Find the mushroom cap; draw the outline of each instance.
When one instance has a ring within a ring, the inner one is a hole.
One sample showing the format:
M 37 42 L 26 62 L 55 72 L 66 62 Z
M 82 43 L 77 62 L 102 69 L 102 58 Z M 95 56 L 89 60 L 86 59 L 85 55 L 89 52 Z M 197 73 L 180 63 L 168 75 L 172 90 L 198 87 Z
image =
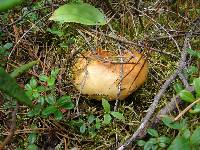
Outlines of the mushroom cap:
M 87 95 L 92 99 L 100 100 L 105 97 L 109 100 L 117 100 L 115 99 L 123 100 L 127 97 L 145 82 L 148 72 L 148 68 L 147 61 L 143 57 L 143 55 L 135 51 L 130 52 L 128 51 L 124 51 L 123 56 L 123 62 L 129 61 L 126 63 L 119 63 L 119 55 L 117 55 L 113 52 L 102 50 L 98 50 L 95 54 L 91 52 L 86 52 L 81 55 L 83 56 L 78 58 L 72 68 L 73 77 L 72 78 L 73 83 L 78 91 L 82 94 Z M 118 61 L 107 61 L 106 62 L 107 58 L 112 58 Z M 119 92 L 119 87 L 120 81 L 121 79 L 121 92 Z

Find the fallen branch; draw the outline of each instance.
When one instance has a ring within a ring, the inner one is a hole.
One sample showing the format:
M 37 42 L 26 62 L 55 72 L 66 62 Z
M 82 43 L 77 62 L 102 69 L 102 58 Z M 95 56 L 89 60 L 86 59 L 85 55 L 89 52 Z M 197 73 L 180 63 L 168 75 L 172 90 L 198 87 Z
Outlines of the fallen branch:
M 186 60 L 187 53 L 186 49 L 187 49 L 189 44 L 188 39 L 188 38 L 190 35 L 191 34 L 187 34 L 184 42 L 184 46 L 182 51 L 181 53 L 181 57 L 179 63 L 179 65 L 175 71 L 165 82 L 162 86 L 161 88 L 154 98 L 152 103 L 149 108 L 146 115 L 142 120 L 140 125 L 133 135 L 122 145 L 117 149 L 119 150 L 123 150 L 125 148 L 134 141 L 139 138 L 141 134 L 145 134 L 148 123 L 154 112 L 162 96 L 171 83 L 183 69 L 185 67 L 186 63 L 185 64 Z

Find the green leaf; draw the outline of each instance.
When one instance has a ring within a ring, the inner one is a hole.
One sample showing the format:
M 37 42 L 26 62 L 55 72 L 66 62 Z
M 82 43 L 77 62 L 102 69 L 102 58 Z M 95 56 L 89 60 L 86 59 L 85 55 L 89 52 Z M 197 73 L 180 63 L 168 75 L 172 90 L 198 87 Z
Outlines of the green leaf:
M 37 138 L 37 137 L 36 133 L 30 133 L 28 136 L 28 140 L 30 144 L 34 144 L 36 142 Z
M 184 138 L 185 137 L 177 136 L 170 146 L 169 146 L 168 150 L 190 150 L 190 145 L 189 140 Z
M 88 116 L 88 122 L 90 125 L 93 121 L 94 123 L 95 117 L 95 116 L 91 114 L 91 115 Z
M 30 107 L 32 107 L 32 102 L 26 94 L 24 90 L 22 90 L 16 82 L 9 74 L 5 72 L 3 68 L 0 67 L 0 90 L 4 92 L 10 96 L 14 98 L 20 102 L 21 103 L 26 105 Z
M 194 101 L 195 99 L 195 98 L 192 93 L 186 90 L 183 90 L 179 92 L 179 95 L 181 99 L 182 100 L 186 102 L 190 102 L 190 103 Z
M 104 25 L 106 24 L 105 15 L 98 10 L 98 9 L 93 6 L 90 5 L 86 3 L 81 3 L 77 4 L 71 3 L 72 4 L 67 4 L 62 6 L 55 10 L 55 11 L 51 17 L 49 19 L 51 20 L 58 21 L 62 23 L 67 22 L 73 22 L 82 24 L 87 25 Z
M 153 137 L 158 137 L 159 135 L 157 131 L 157 130 L 150 128 L 148 130 L 147 128 L 147 133 Z
M 51 76 L 52 78 L 56 78 L 60 70 L 61 69 L 56 68 L 51 71 Z
M 165 148 L 167 145 L 164 143 L 159 143 L 159 145 L 161 148 Z
M 21 66 L 16 69 L 10 74 L 11 76 L 11 77 L 15 78 L 19 76 L 23 73 L 24 73 L 34 66 L 35 65 L 39 63 L 39 61 L 32 61 L 28 63 Z
M 101 127 L 101 123 L 99 118 L 97 118 L 95 119 L 96 123 L 95 125 L 96 129 L 100 129 Z
M 48 76 L 47 76 L 43 74 L 42 73 L 39 77 L 39 80 L 45 82 L 48 80 Z
M 32 110 L 27 113 L 27 116 L 30 117 L 38 116 L 40 113 L 41 109 L 41 105 L 37 104 L 39 105 L 34 106 Z
M 104 119 L 102 123 L 107 125 L 111 123 L 112 118 L 111 118 L 110 114 L 104 114 L 103 118 L 104 116 Z
M 57 28 L 51 28 L 53 29 L 47 28 L 47 31 L 60 37 L 62 37 L 64 34 L 65 33 L 61 30 Z
M 30 146 L 29 144 L 27 149 L 30 150 L 38 150 L 38 148 L 35 144 L 31 144 Z
M 66 103 L 71 102 L 71 97 L 67 95 L 63 95 L 65 96 L 60 97 L 57 102 L 58 105 L 61 106 L 65 105 Z
M 47 103 L 52 105 L 55 104 L 56 100 L 56 97 L 51 94 L 47 96 L 46 97 L 45 99 Z
M 110 113 L 110 106 L 109 102 L 105 99 L 103 97 L 102 101 L 102 105 L 104 109 L 105 114 L 106 113 Z
M 44 96 L 40 96 L 38 99 L 38 102 L 42 105 L 44 105 L 45 99 L 45 97 Z
M 8 49 L 12 48 L 13 47 L 13 43 L 7 43 L 2 47 L 7 50 Z
M 85 133 L 86 129 L 86 125 L 84 124 L 83 123 L 80 127 L 80 133 Z
M 55 82 L 56 79 L 52 77 L 49 77 L 47 81 L 48 86 L 52 86 L 56 83 Z
M 185 129 L 182 134 L 182 136 L 186 139 L 188 139 L 190 136 L 190 130 L 189 129 Z
M 37 80 L 35 78 L 31 78 L 31 79 L 29 83 L 30 85 L 33 89 L 37 87 Z
M 189 76 L 193 75 L 193 74 L 198 72 L 198 68 L 195 66 L 188 66 L 190 67 L 186 70 L 184 70 L 184 74 L 187 76 Z
M 58 109 L 54 106 L 50 106 L 46 107 L 42 112 L 42 115 L 46 116 L 50 116 L 48 115 L 55 113 L 57 110 Z
M 63 119 L 63 115 L 61 111 L 58 110 L 54 112 L 54 116 L 56 120 L 62 120 Z
M 200 58 L 200 52 L 192 50 L 193 49 L 188 48 L 187 51 L 189 54 L 195 57 Z
M 150 143 L 152 142 L 147 141 L 144 146 L 144 150 L 152 150 L 152 149 L 154 145 L 155 144 Z
M 175 83 L 173 87 L 176 92 L 177 93 L 178 93 L 183 90 L 183 88 L 182 84 L 178 83 Z
M 193 109 L 189 109 L 191 110 L 188 112 L 195 114 L 196 113 L 200 113 L 200 104 L 199 103 L 195 105 Z
M 119 112 L 116 112 L 112 111 L 111 114 L 113 117 L 123 121 L 125 121 L 125 117 L 123 116 L 124 115 Z
M 174 120 L 167 116 L 165 117 L 163 117 L 162 120 L 164 124 L 170 128 L 175 129 L 187 128 L 186 127 L 186 123 L 185 122 L 187 121 L 183 120 L 182 119 L 181 123 L 173 121 Z
M 196 129 L 193 133 L 190 138 L 191 144 L 192 145 L 200 145 L 200 127 L 196 128 Z
M 172 140 L 168 137 L 164 136 L 161 136 L 156 139 L 160 142 L 158 143 L 170 143 L 171 141 Z
M 60 108 L 61 107 L 65 108 L 69 110 L 69 109 L 73 109 L 74 107 L 74 105 L 72 101 L 71 102 L 71 97 L 66 95 L 64 96 L 62 96 L 62 97 L 58 99 L 57 104 Z
M 17 5 L 23 2 L 23 0 L 0 0 L 0 12 L 2 12 L 12 8 Z
M 144 146 L 146 142 L 143 140 L 139 140 L 138 142 L 137 140 L 137 145 L 141 147 L 143 147 Z
M 200 78 L 195 78 L 193 81 L 194 89 L 197 95 L 198 98 L 200 95 Z
M 25 90 L 33 92 L 32 91 L 32 86 L 31 88 L 30 84 L 26 84 L 25 86 Z

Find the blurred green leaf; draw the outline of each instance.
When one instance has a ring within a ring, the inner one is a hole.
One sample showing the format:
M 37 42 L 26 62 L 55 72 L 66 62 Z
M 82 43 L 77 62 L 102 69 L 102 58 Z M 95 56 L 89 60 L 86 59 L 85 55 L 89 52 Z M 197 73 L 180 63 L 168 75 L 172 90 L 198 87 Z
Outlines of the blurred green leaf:
M 143 140 L 139 140 L 138 142 L 137 140 L 137 145 L 141 147 L 145 145 L 146 142 Z
M 195 78 L 193 81 L 194 89 L 196 93 L 197 97 L 200 97 L 200 78 Z
M 187 51 L 189 54 L 195 57 L 200 58 L 200 52 L 193 50 L 189 48 L 188 47 Z
M 66 103 L 71 102 L 71 97 L 67 95 L 63 95 L 65 96 L 60 97 L 57 102 L 58 105 L 61 106 L 65 105 Z
M 45 100 L 47 103 L 52 105 L 56 103 L 56 97 L 53 95 L 51 94 L 47 96 L 46 95 Z
M 7 11 L 7 10 L 12 8 L 17 5 L 23 2 L 23 0 L 0 0 L 0 12 Z
M 42 74 L 39 76 L 39 80 L 45 82 L 49 79 L 48 78 L 46 75 Z
M 54 116 L 56 120 L 62 120 L 63 119 L 63 115 L 61 111 L 58 110 L 54 112 Z
M 0 67 L 0 90 L 4 92 L 10 96 L 14 98 L 20 102 L 21 103 L 26 105 L 30 107 L 32 107 L 32 102 L 26 94 L 24 90 L 22 90 L 16 82 L 9 74 L 5 72 L 3 68 Z
M 190 138 L 191 144 L 192 145 L 196 145 L 200 146 L 200 127 L 196 128 L 196 129 L 193 133 Z
M 190 102 L 190 103 L 194 101 L 195 99 L 195 98 L 192 93 L 186 90 L 183 90 L 179 92 L 179 95 L 181 99 L 182 100 L 186 102 Z
M 38 148 L 35 144 L 31 144 L 27 146 L 29 147 L 26 149 L 31 150 L 38 150 Z
M 175 83 L 173 87 L 176 92 L 177 93 L 178 93 L 184 89 L 182 84 L 179 83 Z
M 56 83 L 55 82 L 56 79 L 52 77 L 49 77 L 47 81 L 48 86 L 52 86 Z
M 66 4 L 62 6 L 55 10 L 55 11 L 51 17 L 49 19 L 51 20 L 58 21 L 61 23 L 67 22 L 71 22 L 80 23 L 86 25 L 104 25 L 106 24 L 105 15 L 98 10 L 98 9 L 93 6 L 90 5 L 86 3 L 72 3 L 70 4 Z
M 97 118 L 95 119 L 96 123 L 95 125 L 96 129 L 100 129 L 101 127 L 101 123 L 99 118 Z
M 48 115 L 55 113 L 57 110 L 58 109 L 54 106 L 50 106 L 46 107 L 42 112 L 42 115 L 46 116 L 50 116 Z
M 184 138 L 184 137 L 181 136 L 177 136 L 170 146 L 169 146 L 168 150 L 190 150 L 190 145 L 189 140 Z
M 19 76 L 23 73 L 24 73 L 34 66 L 35 65 L 39 63 L 39 61 L 32 61 L 28 63 L 21 66 L 16 69 L 10 74 L 11 76 L 11 77 L 15 78 Z
M 90 124 L 95 121 L 95 116 L 91 114 L 88 116 L 88 123 Z
M 164 124 L 170 128 L 175 129 L 180 129 L 187 128 L 186 120 L 184 119 L 179 122 L 175 121 L 172 121 L 174 120 L 167 116 L 165 117 L 163 117 L 162 120 Z
M 195 114 L 196 113 L 200 113 L 200 104 L 198 104 L 200 103 L 196 104 L 193 108 L 192 110 L 191 108 L 189 112 Z
M 119 112 L 116 112 L 112 111 L 111 114 L 113 117 L 123 121 L 125 121 L 125 117 L 123 116 L 124 115 Z
M 29 83 L 32 88 L 36 88 L 37 86 L 37 80 L 35 78 L 31 78 L 31 79 Z
M 190 136 L 190 130 L 189 129 L 185 129 L 182 134 L 182 136 L 186 139 L 188 139 Z
M 103 118 L 104 116 L 104 119 L 102 123 L 107 125 L 111 123 L 112 118 L 111 118 L 110 114 L 104 114 Z
M 103 97 L 102 101 L 102 105 L 104 109 L 105 114 L 106 113 L 110 113 L 110 106 L 109 102 L 105 99 Z
M 161 143 L 170 143 L 171 141 L 172 140 L 168 137 L 161 135 L 163 136 L 158 137 L 157 140 Z
M 29 145 L 30 144 L 34 144 L 36 142 L 37 138 L 37 137 L 36 133 L 30 133 L 28 136 Z
M 61 69 L 56 68 L 51 71 L 51 76 L 52 78 L 56 78 L 60 70 Z
M 157 131 L 157 130 L 150 128 L 148 130 L 147 128 L 147 133 L 153 137 L 158 137 L 159 135 Z
M 7 43 L 2 47 L 5 49 L 9 49 L 13 47 L 13 43 Z M 1 5 L 1 1 L 0 3 Z
M 84 124 L 83 123 L 80 127 L 80 131 L 81 133 L 85 133 L 86 129 L 86 125 Z

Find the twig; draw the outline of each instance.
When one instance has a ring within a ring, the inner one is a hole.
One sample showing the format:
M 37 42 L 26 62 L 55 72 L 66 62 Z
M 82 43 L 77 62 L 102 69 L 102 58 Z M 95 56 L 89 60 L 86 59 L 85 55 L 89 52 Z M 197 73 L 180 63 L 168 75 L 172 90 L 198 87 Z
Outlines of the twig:
M 152 103 L 149 108 L 145 117 L 143 118 L 139 127 L 135 132 L 123 145 L 118 148 L 118 150 L 122 150 L 135 140 L 137 139 L 139 135 L 145 132 L 146 132 L 146 128 L 150 119 L 154 112 L 163 94 L 169 86 L 174 79 L 175 79 L 178 74 L 185 66 L 186 59 L 187 53 L 186 49 L 187 49 L 189 44 L 188 43 L 188 37 L 190 37 L 190 34 L 187 34 L 184 42 L 184 46 L 182 51 L 181 54 L 181 59 L 180 59 L 178 68 L 175 70 L 174 74 L 171 75 L 165 82 L 162 86 L 161 88 L 154 98 Z
M 139 47 L 148 48 L 150 50 L 161 53 L 172 56 L 172 57 L 177 58 L 177 56 L 169 52 L 167 52 L 154 48 L 146 46 L 148 45 L 138 43 L 131 41 L 127 40 L 126 38 L 113 35 L 106 34 L 101 32 L 99 32 L 95 30 L 90 30 L 93 32 L 97 32 L 97 34 L 105 36 L 111 38 L 115 40 L 123 43 L 128 44 L 134 45 Z M 86 30 L 83 31 L 91 36 L 95 36 L 93 35 Z
M 16 106 L 12 113 L 12 115 L 11 126 L 9 135 L 6 137 L 0 146 L 0 150 L 3 150 L 7 144 L 11 142 L 13 136 L 16 128 L 16 118 L 17 114 L 16 116 L 18 109 L 19 106 L 18 103 L 16 103 Z
M 94 53 L 96 49 L 92 46 L 92 43 L 91 45 L 89 41 L 84 34 L 79 30 L 77 28 L 77 31 L 84 39 L 88 45 L 90 49 L 91 49 Z
M 22 35 L 14 46 L 8 57 L 9 60 L 11 56 L 17 46 L 26 35 L 26 34 L 32 30 L 35 26 L 37 24 L 45 18 L 51 15 L 53 13 L 50 13 L 46 15 L 40 19 L 33 25 Z
M 198 99 L 192 103 L 188 106 L 180 113 L 179 114 L 178 116 L 174 118 L 174 121 L 176 121 L 181 117 L 195 105 L 195 104 L 200 102 L 200 99 Z

